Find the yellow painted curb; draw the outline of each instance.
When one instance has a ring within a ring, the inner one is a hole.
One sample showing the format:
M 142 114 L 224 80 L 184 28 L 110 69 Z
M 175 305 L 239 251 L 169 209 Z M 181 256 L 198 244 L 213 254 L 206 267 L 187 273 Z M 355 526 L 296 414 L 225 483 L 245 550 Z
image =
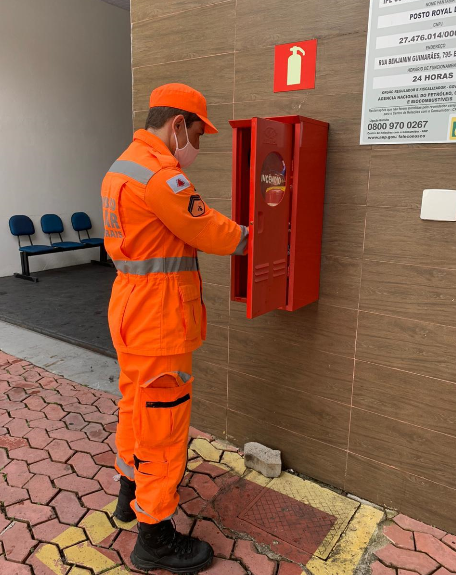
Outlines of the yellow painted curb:
M 88 570 L 77 567 L 73 567 L 69 573 L 67 574 L 70 575 L 91 575 L 90 571 Z
M 268 488 L 281 493 L 332 516 L 335 517 L 335 521 L 331 528 L 318 548 L 313 555 L 326 560 L 334 546 L 341 536 L 360 504 L 329 489 L 309 480 L 305 480 L 297 476 L 284 472 L 281 476 L 273 480 L 268 484 Z
M 199 454 L 204 460 L 214 462 L 219 462 L 222 452 L 216 448 L 210 443 L 204 439 L 195 439 L 190 443 L 190 448 L 195 452 Z
M 93 547 L 92 547 L 88 541 L 69 548 L 64 551 L 65 557 L 67 562 L 92 569 L 96 575 L 110 568 L 116 567 L 116 564 L 110 559 Z
M 233 452 L 224 452 L 221 462 L 231 468 L 231 470 L 239 475 L 243 475 L 246 470 L 245 464 L 244 462 L 244 458 L 237 453 Z
M 270 482 L 271 484 L 272 479 L 264 476 L 258 472 L 254 470 L 250 471 L 244 475 L 244 479 L 246 479 L 259 485 L 264 487 L 269 486 Z
M 35 556 L 40 561 L 54 573 L 57 575 L 65 575 L 68 569 L 68 566 L 63 564 L 58 549 L 54 545 L 50 544 L 45 544 L 42 548 L 38 550 Z
M 68 547 L 76 544 L 86 540 L 86 537 L 84 531 L 78 527 L 70 527 L 52 540 L 52 543 L 55 543 L 59 548 L 64 549 Z
M 314 556 L 305 566 L 313 575 L 352 575 L 360 560 L 377 526 L 383 518 L 383 512 L 366 505 L 361 505 L 348 527 L 346 532 L 335 546 L 328 559 L 325 561 Z
M 92 513 L 87 515 L 79 524 L 79 526 L 85 528 L 86 531 L 92 544 L 97 545 L 101 543 L 111 535 L 116 532 L 116 529 L 112 526 L 105 513 L 99 511 L 95 511 Z
M 113 519 L 117 527 L 124 530 L 131 531 L 133 527 L 137 524 L 137 520 L 135 519 L 130 522 L 126 523 L 119 521 L 116 517 L 112 517 L 114 512 L 117 504 L 117 498 L 101 510 L 108 513 Z

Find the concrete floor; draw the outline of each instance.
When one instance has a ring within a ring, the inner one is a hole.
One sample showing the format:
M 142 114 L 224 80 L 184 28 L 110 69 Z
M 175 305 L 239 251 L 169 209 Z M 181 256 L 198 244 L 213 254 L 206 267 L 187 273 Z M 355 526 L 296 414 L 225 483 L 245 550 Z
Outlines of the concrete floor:
M 35 365 L 55 374 L 80 384 L 87 385 L 97 390 L 118 394 L 118 378 L 119 370 L 117 360 L 59 340 L 4 322 L 0 321 L 0 349 L 6 353 L 29 361 Z

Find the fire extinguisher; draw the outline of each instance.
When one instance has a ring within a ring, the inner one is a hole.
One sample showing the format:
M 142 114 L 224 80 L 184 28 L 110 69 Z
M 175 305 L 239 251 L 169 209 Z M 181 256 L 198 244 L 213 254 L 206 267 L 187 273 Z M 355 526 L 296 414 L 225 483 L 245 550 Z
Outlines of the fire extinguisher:
M 305 52 L 300 46 L 294 46 L 289 50 L 293 53 L 289 56 L 288 60 L 287 81 L 287 85 L 296 85 L 301 83 L 302 57 L 298 52 L 299 50 L 304 57 Z

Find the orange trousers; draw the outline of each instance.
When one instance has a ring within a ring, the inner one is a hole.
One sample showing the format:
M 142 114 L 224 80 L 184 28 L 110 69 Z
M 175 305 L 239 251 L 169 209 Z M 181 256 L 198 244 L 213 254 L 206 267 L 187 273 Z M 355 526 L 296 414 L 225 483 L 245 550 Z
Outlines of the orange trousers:
M 185 473 L 192 398 L 192 353 L 167 356 L 142 356 L 118 352 L 120 371 L 119 387 L 123 398 L 119 401 L 119 421 L 116 434 L 117 457 L 115 466 L 119 473 L 136 482 L 136 498 L 131 504 L 139 522 L 152 524 L 170 518 L 176 511 L 179 499 L 177 488 Z

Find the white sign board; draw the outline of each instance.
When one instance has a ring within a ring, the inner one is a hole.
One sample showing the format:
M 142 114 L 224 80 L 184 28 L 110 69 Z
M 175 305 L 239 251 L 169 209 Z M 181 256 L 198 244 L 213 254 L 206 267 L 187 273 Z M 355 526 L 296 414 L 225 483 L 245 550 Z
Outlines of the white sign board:
M 456 0 L 371 0 L 366 58 L 363 106 L 360 143 L 364 145 L 456 142 Z

